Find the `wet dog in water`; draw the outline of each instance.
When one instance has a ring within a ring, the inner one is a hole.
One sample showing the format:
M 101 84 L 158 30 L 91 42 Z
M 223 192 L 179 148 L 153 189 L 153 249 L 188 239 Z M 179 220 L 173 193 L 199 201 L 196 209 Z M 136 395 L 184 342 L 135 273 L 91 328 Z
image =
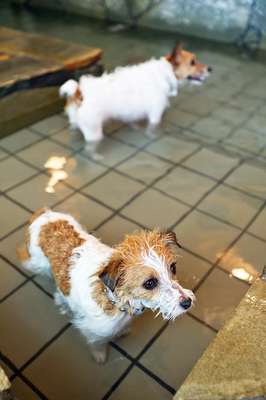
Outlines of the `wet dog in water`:
M 47 274 L 53 276 L 57 287 L 55 295 L 55 301 L 61 308 L 62 312 L 70 311 L 72 316 L 72 322 L 83 334 L 86 338 L 94 358 L 97 362 L 102 363 L 107 359 L 107 343 L 114 338 L 123 335 L 128 328 L 134 316 L 141 314 L 145 309 L 149 309 L 169 320 L 173 320 L 187 311 L 193 304 L 194 296 L 191 291 L 182 287 L 178 280 L 178 270 L 180 246 L 174 232 L 163 232 L 159 230 L 143 231 L 128 235 L 116 247 L 112 248 L 104 244 L 100 240 L 86 232 L 70 215 L 54 212 L 48 209 L 41 209 L 32 216 L 26 231 L 25 244 L 18 249 L 18 256 L 24 267 L 36 274 Z

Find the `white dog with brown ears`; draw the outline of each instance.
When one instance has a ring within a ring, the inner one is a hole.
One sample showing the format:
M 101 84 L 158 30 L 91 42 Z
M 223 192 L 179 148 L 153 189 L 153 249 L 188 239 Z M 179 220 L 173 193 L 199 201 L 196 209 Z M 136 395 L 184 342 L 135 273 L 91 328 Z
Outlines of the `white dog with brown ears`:
M 194 54 L 183 50 L 180 45 L 176 45 L 170 55 L 157 59 L 153 59 L 136 65 L 117 68 L 114 72 L 100 77 L 82 76 L 79 81 L 69 80 L 60 87 L 59 95 L 67 97 L 67 102 L 65 108 L 71 127 L 80 129 L 87 143 L 87 149 L 92 157 L 98 157 L 96 150 L 99 143 L 103 138 L 103 124 L 110 119 L 118 120 L 127 123 L 133 123 L 144 119 L 148 120 L 147 134 L 151 136 L 159 123 L 165 110 L 169 104 L 169 97 L 177 95 L 179 84 L 186 81 L 202 83 L 212 69 L 206 65 L 198 62 Z
M 163 318 L 173 320 L 190 308 L 193 304 L 194 296 L 191 291 L 182 287 L 178 281 L 178 251 L 179 244 L 173 232 L 160 232 L 159 230 L 143 231 L 126 236 L 122 242 L 113 248 L 103 244 L 100 240 L 86 232 L 70 215 L 54 212 L 48 209 L 40 209 L 31 218 L 26 233 L 25 243 L 18 251 L 18 256 L 24 267 L 36 274 L 48 274 L 54 277 L 57 287 L 55 295 L 55 301 L 64 313 L 68 308 L 71 312 L 73 325 L 79 329 L 85 336 L 91 349 L 92 355 L 97 362 L 102 363 L 106 360 L 107 352 L 107 345 L 110 340 L 123 334 L 127 329 L 134 316 L 142 313 L 146 308 L 162 314 Z

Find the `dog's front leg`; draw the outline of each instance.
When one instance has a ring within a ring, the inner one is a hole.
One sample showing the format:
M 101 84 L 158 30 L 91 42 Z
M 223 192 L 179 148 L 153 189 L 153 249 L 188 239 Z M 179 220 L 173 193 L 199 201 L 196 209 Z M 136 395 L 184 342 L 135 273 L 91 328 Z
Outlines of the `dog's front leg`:
M 148 138 L 153 139 L 157 137 L 158 135 L 156 130 L 158 125 L 156 122 L 156 124 L 152 123 L 148 123 L 145 133 Z
M 106 362 L 108 351 L 108 342 L 92 342 L 94 343 L 89 343 L 90 348 L 93 359 L 99 364 L 102 364 Z
M 103 156 L 97 152 L 97 150 L 99 146 L 100 140 L 98 141 L 92 141 L 86 142 L 86 151 L 91 158 L 97 161 L 97 160 L 99 161 L 103 159 Z

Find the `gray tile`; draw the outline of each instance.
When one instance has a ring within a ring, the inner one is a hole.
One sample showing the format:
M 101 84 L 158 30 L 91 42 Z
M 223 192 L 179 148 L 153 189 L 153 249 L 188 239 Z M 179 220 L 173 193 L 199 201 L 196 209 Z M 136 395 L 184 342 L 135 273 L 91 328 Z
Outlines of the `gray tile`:
M 154 156 L 144 152 L 140 152 L 129 160 L 121 164 L 117 169 L 122 172 L 147 184 L 149 184 L 160 176 L 164 174 L 171 166 L 168 162 L 161 160 Z
M 100 145 L 98 150 L 99 152 L 103 157 L 101 163 L 107 166 L 113 166 L 118 163 L 135 153 L 136 149 L 125 144 L 116 141 L 108 137 L 105 137 L 103 141 Z M 85 158 L 89 158 L 87 152 L 86 154 L 86 150 L 82 150 L 82 154 Z
M 183 164 L 189 167 L 204 174 L 211 176 L 217 179 L 221 179 L 233 168 L 239 163 L 239 159 L 235 157 L 231 157 L 206 149 L 202 149 Z
M 248 285 L 230 276 L 224 272 L 217 269 L 214 269 L 196 293 L 197 299 L 197 303 L 195 307 L 192 311 L 192 314 L 204 321 L 208 324 L 216 329 L 220 329 L 225 322 L 231 317 L 234 310 L 245 294 L 248 288 Z
M 27 129 L 23 129 L 13 134 L 8 136 L 1 140 L 1 146 L 5 149 L 11 152 L 15 152 L 29 145 L 34 143 L 39 140 L 40 140 L 40 137 L 36 134 Z
M 59 142 L 59 143 L 69 147 L 69 148 L 73 150 L 77 150 L 81 149 L 85 146 L 85 142 L 83 137 L 81 133 L 78 131 L 73 131 L 68 128 L 66 128 L 53 135 L 53 140 L 55 140 Z
M 159 376 L 166 382 L 176 389 L 180 387 L 184 380 L 215 335 L 213 331 L 186 315 L 175 322 L 170 324 L 160 337 L 156 341 L 144 356 L 140 360 L 146 367 Z
M 113 246 L 120 242 L 124 237 L 127 234 L 129 234 L 139 229 L 138 225 L 135 224 L 117 215 L 114 217 L 102 226 L 97 230 L 96 234 L 103 242 Z
M 0 260 L 0 269 L 1 273 L 0 290 L 0 299 L 7 295 L 25 280 L 25 278 L 21 275 L 11 266 L 7 263 L 1 259 Z
M 57 183 L 53 188 L 54 192 L 51 193 L 50 190 L 51 177 L 41 174 L 27 182 L 17 187 L 9 192 L 9 196 L 20 203 L 34 211 L 44 206 L 52 206 L 67 196 L 74 192 L 73 191 L 61 183 Z
M 260 237 L 265 240 L 266 240 L 266 208 L 263 209 L 263 210 L 258 216 L 253 223 L 249 228 L 248 231 Z
M 30 214 L 26 211 L 9 200 L 3 197 L 0 197 L 1 220 L 0 229 L 0 236 L 4 236 L 5 235 L 16 228 L 18 226 L 23 223 L 27 221 Z
M 7 158 L 7 159 L 0 162 L 0 191 L 4 191 L 17 184 L 24 180 L 25 180 L 36 174 L 36 170 L 26 165 L 12 157 Z
M 245 233 L 226 254 L 222 259 L 219 264 L 223 269 L 229 272 L 234 276 L 239 279 L 250 283 L 259 276 L 262 272 L 263 268 L 265 264 L 265 252 L 266 246 L 265 242 L 255 238 Z
M 230 188 L 224 186 L 220 186 L 198 205 L 198 209 L 205 211 L 223 220 L 233 224 L 243 229 L 247 224 L 254 216 L 262 205 L 262 201 L 254 198 Z
M 56 208 L 57 211 L 68 213 L 75 217 L 78 221 L 90 231 L 95 229 L 97 225 L 98 225 L 102 222 L 113 213 L 113 212 L 94 201 L 89 199 L 81 194 L 77 193 L 68 199 L 58 206 Z
M 176 168 L 156 183 L 154 186 L 173 196 L 182 201 L 186 202 L 191 205 L 193 205 L 208 191 L 216 184 L 213 180 L 201 176 L 195 173 L 189 171 L 181 167 Z
M 242 123 L 247 119 L 247 115 L 246 111 L 240 110 L 239 109 L 227 106 L 221 106 L 223 107 L 219 107 L 211 114 L 215 117 L 232 125 L 238 125 Z
M 31 364 L 25 371 L 25 376 L 29 379 L 50 399 L 62 399 L 66 400 L 81 399 L 101 399 L 107 391 L 128 366 L 128 361 L 116 351 L 110 349 L 108 361 L 104 366 L 96 364 L 91 358 L 88 346 L 79 333 L 71 327 Z M 61 367 L 63 362 L 64 368 Z M 53 371 L 57 371 L 56 375 Z
M 163 228 L 167 228 L 176 222 L 189 208 L 178 202 L 167 197 L 162 194 L 150 189 L 142 194 L 120 213 L 143 225 L 150 228 L 159 226 Z
M 151 311 L 145 311 L 144 314 L 136 318 L 133 322 L 129 334 L 116 340 L 117 344 L 122 348 L 127 351 L 127 353 L 136 358 L 141 351 L 150 340 L 158 331 L 162 327 L 165 322 L 160 316 L 155 318 L 156 313 L 152 313 Z
M 265 169 L 253 166 L 254 165 L 243 164 L 238 168 L 227 178 L 225 182 L 232 186 L 240 189 L 246 192 L 258 196 L 265 200 L 266 192 L 266 173 Z
M 64 128 L 68 125 L 67 119 L 62 116 L 59 114 L 52 116 L 42 120 L 31 126 L 31 128 L 45 135 L 51 135 L 59 131 Z
M 16 377 L 12 382 L 12 392 L 16 397 L 17 398 L 23 400 L 23 399 L 32 400 L 39 400 L 41 399 L 27 384 L 23 382 L 20 378 Z
M 217 139 L 217 140 L 225 138 L 231 132 L 232 128 L 232 126 L 225 122 L 220 120 L 213 117 L 207 117 L 200 120 L 194 124 L 191 128 L 192 131 L 200 135 L 211 137 Z
M 134 367 L 127 377 L 123 381 L 111 396 L 110 399 L 113 400 L 135 400 L 137 395 L 137 400 L 146 400 L 147 398 L 151 398 L 154 400 L 169 400 L 173 398 L 172 394 L 162 387 L 154 380 L 147 375 L 138 368 Z
M 187 248 L 204 258 L 212 262 L 216 261 L 233 240 L 238 236 L 240 232 L 239 230 L 219 221 L 218 221 L 213 218 L 202 214 L 195 210 L 184 219 L 175 229 L 177 236 L 183 244 L 185 248 Z
M 17 366 L 19 367 L 27 361 L 31 357 L 49 340 L 67 323 L 67 319 L 60 315 L 59 310 L 54 306 L 53 301 L 47 295 L 42 292 L 31 283 L 27 284 L 1 304 L 1 319 L 2 323 L 5 328 L 0 331 L 1 349 L 6 356 Z M 19 335 L 14 334 L 17 330 L 19 326 Z
M 41 169 L 45 169 L 45 163 L 53 157 L 67 157 L 71 152 L 60 145 L 48 140 L 43 141 L 33 145 L 29 148 L 22 151 L 18 153 L 18 156 L 37 167 Z
M 188 112 L 180 110 L 176 108 L 173 107 L 166 111 L 165 117 L 166 121 L 167 121 L 176 125 L 182 128 L 186 128 L 192 125 L 198 118 L 198 116 Z
M 178 103 L 178 107 L 182 110 L 195 114 L 199 116 L 206 116 L 215 109 L 219 108 L 219 103 L 214 101 L 213 99 L 208 97 L 206 94 L 201 93 L 197 95 L 192 97 L 190 96 L 186 99 L 185 100 Z
M 125 142 L 129 144 L 133 145 L 137 147 L 141 147 L 151 142 L 151 139 L 144 133 L 145 129 L 145 127 L 141 126 L 137 129 L 139 130 L 128 127 L 125 127 L 121 129 L 111 137 L 116 138 Z
M 2 160 L 7 157 L 8 157 L 8 153 L 4 151 L 4 150 L 0 148 L 0 160 Z M 0 143 L 1 145 L 1 141 Z
M 161 157 L 171 161 L 175 163 L 180 162 L 184 158 L 190 155 L 194 151 L 198 148 L 197 144 L 185 141 L 175 138 L 171 136 L 165 136 L 160 139 L 154 143 L 153 143 L 147 147 L 147 151 L 148 151 Z
M 122 206 L 132 198 L 145 187 L 145 186 L 129 178 L 123 176 L 117 173 L 112 171 L 92 184 L 90 184 L 83 189 L 83 192 L 94 197 L 95 198 L 111 207 L 116 209 Z
M 232 136 L 224 141 L 225 144 L 231 145 L 231 144 L 247 151 L 256 153 L 262 149 L 266 144 L 266 138 L 260 134 L 255 132 L 255 131 L 248 130 L 244 128 L 239 128 L 241 129 L 236 130 Z
M 65 181 L 72 186 L 77 189 L 85 185 L 96 178 L 107 170 L 106 168 L 101 165 L 94 162 L 79 155 L 75 154 L 75 156 L 68 158 L 66 163 L 64 167 L 64 170 L 67 174 Z
M 253 130 L 263 135 L 265 135 L 266 133 L 266 117 L 261 115 L 255 115 L 249 119 L 246 125 L 248 129 Z

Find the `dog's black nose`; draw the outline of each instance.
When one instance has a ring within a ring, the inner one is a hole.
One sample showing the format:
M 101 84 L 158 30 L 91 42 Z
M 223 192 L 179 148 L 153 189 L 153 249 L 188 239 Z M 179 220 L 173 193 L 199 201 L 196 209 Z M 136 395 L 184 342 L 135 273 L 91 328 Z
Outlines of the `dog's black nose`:
M 209 74 L 210 73 L 213 71 L 213 68 L 209 66 L 207 70 L 208 70 Z
M 185 298 L 181 301 L 180 302 L 180 306 L 186 310 L 186 309 L 190 308 L 192 302 L 191 298 L 187 297 L 189 298 Z

